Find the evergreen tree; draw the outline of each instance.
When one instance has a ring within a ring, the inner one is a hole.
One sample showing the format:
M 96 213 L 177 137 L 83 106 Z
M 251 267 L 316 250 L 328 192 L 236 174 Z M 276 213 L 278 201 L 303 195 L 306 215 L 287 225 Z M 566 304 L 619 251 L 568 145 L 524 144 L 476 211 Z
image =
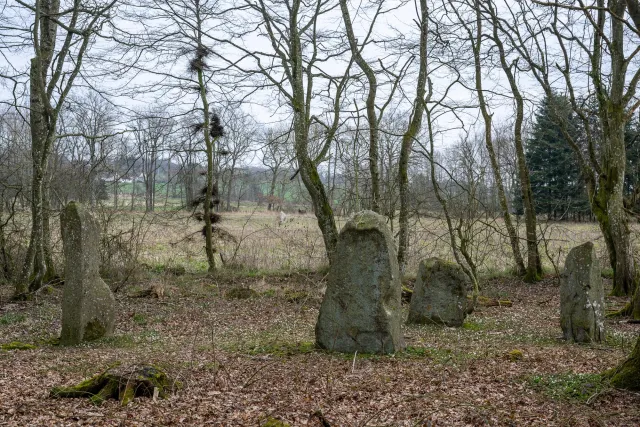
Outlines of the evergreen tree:
M 578 119 L 573 116 L 571 108 L 567 99 L 560 95 L 555 95 L 551 98 L 545 97 L 535 116 L 535 121 L 530 138 L 526 142 L 526 153 L 527 163 L 530 170 L 531 182 L 537 213 L 545 215 L 550 219 L 578 219 L 589 212 L 589 204 L 575 154 L 568 144 L 558 125 L 559 121 L 567 122 L 569 131 L 577 134 L 580 128 Z M 513 207 L 517 210 L 517 196 Z
M 626 156 L 625 183 L 625 206 L 638 214 L 640 211 L 640 122 L 637 120 L 631 120 L 627 125 L 625 129 Z

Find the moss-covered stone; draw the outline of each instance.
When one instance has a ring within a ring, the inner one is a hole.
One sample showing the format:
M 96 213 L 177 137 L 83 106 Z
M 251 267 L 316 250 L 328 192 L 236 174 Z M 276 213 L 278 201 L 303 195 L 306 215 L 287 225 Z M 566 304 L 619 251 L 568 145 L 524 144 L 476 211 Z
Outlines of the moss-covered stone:
M 600 265 L 593 243 L 588 242 L 572 249 L 567 256 L 565 263 L 565 269 L 561 277 L 560 296 L 561 301 L 560 308 L 560 322 L 564 338 L 572 342 L 602 342 L 606 337 L 604 315 L 605 307 Z
M 124 368 L 118 367 L 112 368 L 100 374 L 69 387 L 55 387 L 50 392 L 50 397 L 59 398 L 77 398 L 82 397 L 89 398 L 94 404 L 98 405 L 111 398 L 119 400 L 123 406 L 128 404 L 136 397 L 154 397 L 155 392 L 159 398 L 164 398 L 176 389 L 180 387 L 180 383 L 170 379 L 165 372 L 156 366 L 136 366 Z
M 13 350 L 29 350 L 38 348 L 34 345 L 21 342 L 17 341 L 13 341 L 13 342 L 2 344 L 0 345 L 0 349 L 8 351 Z
M 97 319 L 93 319 L 87 323 L 85 327 L 84 335 L 84 339 L 88 341 L 92 341 L 102 337 L 106 335 L 107 329 L 103 323 Z
M 257 297 L 258 293 L 254 290 L 250 288 L 246 287 L 236 287 L 229 289 L 225 294 L 226 299 L 247 299 Z
M 514 361 L 522 360 L 524 356 L 524 352 L 518 349 L 514 349 L 508 353 L 508 356 L 509 360 Z
M 276 418 L 270 417 L 266 419 L 266 420 L 262 426 L 265 427 L 290 427 L 290 424 L 282 421 Z
M 71 202 L 63 210 L 60 217 L 65 263 L 65 283 L 63 291 L 61 345 L 77 345 L 83 341 L 92 340 L 112 334 L 116 316 L 115 299 L 110 289 L 100 277 L 99 273 L 100 257 L 99 247 L 100 237 L 100 224 L 80 203 Z
M 386 218 L 371 211 L 364 211 L 354 215 L 342 228 L 327 281 L 327 288 L 320 309 L 315 331 L 317 345 L 321 348 L 333 351 L 348 353 L 392 353 L 404 349 L 404 341 L 401 329 L 401 290 L 400 275 L 393 235 L 388 227 Z
M 467 292 L 471 287 L 471 283 L 460 266 L 451 262 L 437 258 L 430 258 L 421 262 L 413 294 L 411 298 L 408 323 L 419 324 L 441 324 L 458 327 L 463 325 L 467 312 Z

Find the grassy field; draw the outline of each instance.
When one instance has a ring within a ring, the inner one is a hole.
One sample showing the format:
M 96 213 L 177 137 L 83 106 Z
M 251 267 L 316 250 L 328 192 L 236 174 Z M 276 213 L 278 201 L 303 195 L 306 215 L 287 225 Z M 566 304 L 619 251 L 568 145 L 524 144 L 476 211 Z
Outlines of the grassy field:
M 322 239 L 314 214 L 291 214 L 283 225 L 278 224 L 279 213 L 244 205 L 242 212 L 223 213 L 222 227 L 236 238 L 236 242 L 221 242 L 219 246 L 226 263 L 232 268 L 266 273 L 316 269 L 326 266 L 327 262 Z M 125 230 L 141 228 L 145 231 L 144 240 L 140 245 L 139 258 L 141 262 L 156 268 L 181 265 L 191 272 L 205 271 L 206 267 L 202 237 L 198 234 L 201 224 L 189 218 L 189 213 L 183 210 L 150 214 L 122 211 L 114 216 L 105 231 L 105 235 L 115 235 Z M 554 272 L 554 266 L 561 268 L 568 252 L 573 246 L 593 240 L 601 260 L 602 266 L 606 267 L 608 262 L 606 248 L 596 223 L 551 223 L 540 226 L 545 238 L 539 248 L 546 271 Z M 490 227 L 478 226 L 472 245 L 473 256 L 482 276 L 489 277 L 510 272 L 513 266 L 510 246 L 500 221 L 494 221 Z M 434 218 L 422 218 L 412 224 L 407 270 L 409 274 L 414 274 L 421 259 L 435 256 L 453 260 L 446 225 L 442 220 Z M 520 227 L 523 255 L 525 250 L 524 227 Z M 337 222 L 340 228 L 347 218 L 338 217 Z M 393 230 L 397 233 L 397 223 Z

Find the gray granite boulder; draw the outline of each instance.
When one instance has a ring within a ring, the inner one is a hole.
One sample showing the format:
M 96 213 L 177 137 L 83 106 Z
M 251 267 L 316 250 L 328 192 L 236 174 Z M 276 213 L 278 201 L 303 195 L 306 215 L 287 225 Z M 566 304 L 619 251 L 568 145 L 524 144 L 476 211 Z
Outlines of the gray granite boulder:
M 335 351 L 353 353 L 392 353 L 404 349 L 404 342 L 401 330 L 401 283 L 394 240 L 386 223 L 386 218 L 371 211 L 363 211 L 354 215 L 343 228 L 340 234 L 334 259 L 329 272 L 327 289 L 321 306 L 316 328 L 316 342 L 319 347 Z
M 70 202 L 61 213 L 61 228 L 65 261 L 65 281 L 63 293 L 61 345 L 74 345 L 83 341 L 92 340 L 111 334 L 114 328 L 115 318 L 115 300 L 111 291 L 99 275 L 99 268 L 100 260 L 99 249 L 100 229 L 97 221 L 80 203 Z
M 561 280 L 560 294 L 561 300 L 561 325 L 565 340 L 576 342 L 602 342 L 605 338 L 605 329 L 604 316 L 605 312 L 604 293 L 602 281 L 600 264 L 597 258 L 593 243 L 588 242 L 572 249 L 566 258 L 564 271 Z
M 423 324 L 443 324 L 449 326 L 461 326 L 466 316 L 467 292 L 471 286 L 471 282 L 459 265 L 437 258 L 430 258 L 420 263 L 418 276 L 411 299 L 408 323 Z

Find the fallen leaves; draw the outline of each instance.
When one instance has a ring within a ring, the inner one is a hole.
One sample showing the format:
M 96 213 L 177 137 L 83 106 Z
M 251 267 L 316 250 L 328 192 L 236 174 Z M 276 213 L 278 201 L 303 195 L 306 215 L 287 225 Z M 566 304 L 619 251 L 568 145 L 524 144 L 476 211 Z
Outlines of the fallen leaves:
M 596 388 L 589 397 L 589 376 L 613 366 L 629 352 L 638 326 L 611 322 L 607 327 L 619 338 L 609 345 L 575 345 L 559 341 L 557 287 L 550 281 L 532 285 L 505 279 L 494 281 L 482 290 L 491 298 L 512 300 L 512 307 L 480 307 L 469 319 L 468 328 L 446 328 L 434 326 L 404 327 L 409 350 L 392 356 L 330 354 L 312 349 L 320 287 L 279 277 L 269 289 L 270 277 L 245 280 L 247 285 L 260 290 L 259 295 L 245 300 L 225 299 L 225 283 L 217 283 L 221 291 L 194 294 L 186 297 L 168 296 L 162 305 L 156 299 L 121 298 L 115 338 L 67 348 L 45 344 L 59 333 L 59 299 L 55 293 L 39 304 L 2 310 L 25 316 L 27 320 L 0 326 L 0 341 L 42 342 L 35 351 L 0 351 L 0 425 L 71 425 L 126 426 L 171 425 L 262 426 L 271 418 L 293 426 L 357 426 L 556 425 L 640 425 L 640 396 L 613 390 Z M 136 399 L 126 408 L 110 400 L 97 408 L 84 399 L 48 399 L 48 390 L 55 385 L 73 383 L 98 373 L 114 362 L 157 364 L 184 384 L 184 388 L 166 399 Z M 310 298 L 293 302 L 286 298 L 293 292 L 306 292 Z M 584 391 L 585 400 L 571 399 L 572 390 Z M 548 390 L 570 390 L 553 396 Z M 539 378 L 540 386 L 532 384 L 531 378 Z

